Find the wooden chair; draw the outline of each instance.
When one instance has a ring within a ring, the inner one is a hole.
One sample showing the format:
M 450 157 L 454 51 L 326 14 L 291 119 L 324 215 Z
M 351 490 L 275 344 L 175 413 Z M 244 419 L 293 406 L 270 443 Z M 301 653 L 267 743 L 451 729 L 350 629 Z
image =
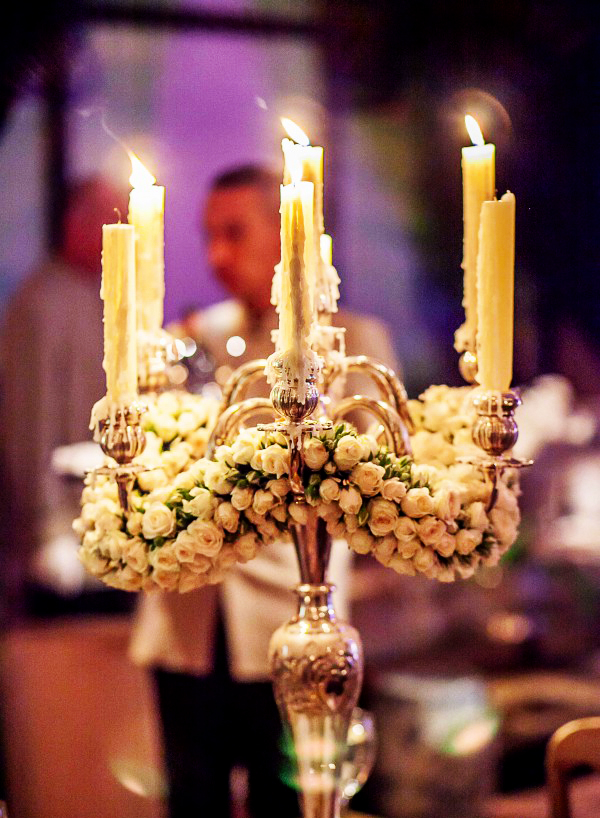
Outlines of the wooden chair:
M 546 754 L 546 767 L 548 791 L 550 802 L 550 818 L 571 818 L 571 814 L 568 789 L 570 775 L 576 767 L 587 766 L 600 772 L 600 716 L 577 719 L 566 723 L 556 730 L 549 741 Z

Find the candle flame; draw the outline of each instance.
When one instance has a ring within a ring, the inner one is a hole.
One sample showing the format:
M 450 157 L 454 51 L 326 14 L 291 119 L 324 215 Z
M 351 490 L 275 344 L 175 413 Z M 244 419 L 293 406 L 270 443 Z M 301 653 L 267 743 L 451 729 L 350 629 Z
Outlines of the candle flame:
M 285 117 L 281 117 L 281 122 L 288 135 L 293 141 L 302 146 L 309 146 L 310 142 L 309 138 L 305 132 L 295 123 L 291 120 Z
M 153 185 L 156 181 L 155 177 L 149 172 L 143 164 L 133 152 L 128 150 L 128 154 L 132 165 L 132 172 L 129 178 L 129 181 L 133 188 L 148 187 Z
M 477 122 L 473 116 L 467 114 L 465 117 L 465 123 L 468 133 L 473 145 L 479 146 L 483 146 L 485 142 L 482 132 Z

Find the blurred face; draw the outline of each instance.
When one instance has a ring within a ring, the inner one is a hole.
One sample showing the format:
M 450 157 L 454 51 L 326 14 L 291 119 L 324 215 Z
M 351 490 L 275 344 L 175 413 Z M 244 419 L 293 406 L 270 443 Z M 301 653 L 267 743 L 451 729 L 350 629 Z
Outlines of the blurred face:
M 71 199 L 64 217 L 63 226 L 63 240 L 61 256 L 80 271 L 94 277 L 99 276 L 101 271 L 102 225 L 108 223 L 115 223 L 118 219 L 115 208 L 120 211 L 122 220 L 126 222 L 127 204 L 127 196 L 125 192 L 98 178 L 86 185 Z
M 278 211 L 276 200 L 257 187 L 249 185 L 228 189 L 214 190 L 208 197 L 204 217 L 208 261 L 214 273 L 230 293 L 254 310 L 264 310 L 269 307 L 271 282 L 273 275 L 273 268 L 280 260 L 280 240 Z

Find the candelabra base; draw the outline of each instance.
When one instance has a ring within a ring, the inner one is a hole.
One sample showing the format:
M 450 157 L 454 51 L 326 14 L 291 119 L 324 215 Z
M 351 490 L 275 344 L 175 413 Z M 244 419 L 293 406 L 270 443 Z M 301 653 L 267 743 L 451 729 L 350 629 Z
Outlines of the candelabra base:
M 361 687 L 363 671 L 362 648 L 358 632 L 351 626 L 337 619 L 332 600 L 333 585 L 302 584 L 297 587 L 298 613 L 276 631 L 271 640 L 269 653 L 275 696 L 283 718 L 291 733 L 296 753 L 298 785 L 300 789 L 303 818 L 340 818 L 342 768 L 346 757 L 348 730 Z

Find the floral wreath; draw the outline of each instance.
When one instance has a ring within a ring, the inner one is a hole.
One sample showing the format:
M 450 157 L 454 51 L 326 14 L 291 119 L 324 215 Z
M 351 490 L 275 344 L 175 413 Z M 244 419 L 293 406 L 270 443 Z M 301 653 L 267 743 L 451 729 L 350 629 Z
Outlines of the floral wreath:
M 158 397 L 143 420 L 148 443 L 141 461 L 158 466 L 138 475 L 130 495 L 132 511 L 126 519 L 118 504 L 115 484 L 107 477 L 86 478 L 81 514 L 73 526 L 82 539 L 80 558 L 90 572 L 112 586 L 127 590 L 167 589 L 183 592 L 221 581 L 229 567 L 252 559 L 261 547 L 289 538 L 290 522 L 304 523 L 312 512 L 323 518 L 332 537 L 346 539 L 350 548 L 358 554 L 370 554 L 402 575 L 422 575 L 445 582 L 472 576 L 480 566 L 495 565 L 516 538 L 519 519 L 517 474 L 508 470 L 499 479 L 497 500 L 491 513 L 486 510 L 491 490 L 480 468 L 460 460 L 478 453 L 470 437 L 473 420 L 472 389 L 434 386 L 408 404 L 416 430 L 411 438 L 415 457 L 397 457 L 370 434 L 360 434 L 343 422 L 304 441 L 304 501 L 294 500 L 288 477 L 289 461 L 286 438 L 278 432 L 243 429 L 232 444 L 218 447 L 213 460 L 201 458 L 218 408 L 214 401 L 183 393 L 166 393 Z

